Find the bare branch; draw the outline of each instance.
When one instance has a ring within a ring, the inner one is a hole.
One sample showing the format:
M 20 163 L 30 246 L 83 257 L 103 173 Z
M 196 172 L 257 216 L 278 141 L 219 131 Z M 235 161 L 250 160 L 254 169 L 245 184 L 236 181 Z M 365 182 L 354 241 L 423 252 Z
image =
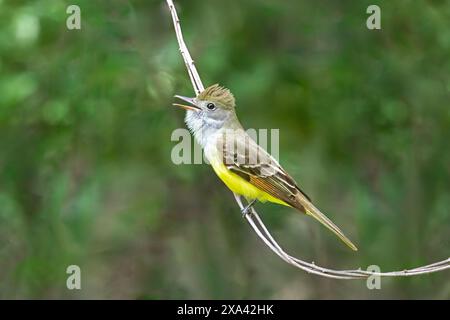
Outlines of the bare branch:
M 373 275 L 385 277 L 399 277 L 412 276 L 431 273 L 445 270 L 450 268 L 450 258 L 431 264 L 424 266 L 406 270 L 389 272 L 372 272 L 360 269 L 354 270 L 338 270 L 330 269 L 318 266 L 313 263 L 309 263 L 291 256 L 284 251 L 273 238 L 268 230 L 255 210 L 252 209 L 251 214 L 247 215 L 246 218 L 259 237 L 265 242 L 268 247 L 285 261 L 294 266 L 311 273 L 326 277 L 340 279 L 363 279 Z M 245 207 L 239 199 L 238 203 L 241 209 L 241 210 Z
M 424 266 L 402 271 L 384 272 L 379 273 L 366 271 L 360 268 L 356 270 L 334 270 L 318 266 L 313 263 L 309 263 L 300 259 L 293 257 L 284 251 L 272 236 L 254 208 L 252 206 L 251 213 L 246 215 L 246 219 L 261 240 L 276 254 L 287 263 L 292 265 L 309 273 L 315 274 L 324 277 L 339 279 L 364 279 L 374 275 L 386 277 L 399 277 L 412 276 L 431 273 L 445 270 L 450 268 L 450 258 L 431 264 Z M 186 66 L 194 90 L 197 96 L 204 88 L 191 56 L 185 43 L 183 37 L 180 24 L 175 7 L 172 0 L 166 0 L 168 6 L 170 10 L 180 51 Z M 235 199 L 242 211 L 244 206 L 239 195 L 235 194 Z
M 176 9 L 174 5 L 172 0 L 166 0 L 168 6 L 170 10 L 177 39 L 179 47 L 179 50 L 182 56 L 186 66 L 192 84 L 196 95 L 197 95 L 204 90 L 204 87 L 201 80 L 197 70 L 194 64 L 194 62 L 184 41 L 181 29 L 180 22 L 177 15 Z

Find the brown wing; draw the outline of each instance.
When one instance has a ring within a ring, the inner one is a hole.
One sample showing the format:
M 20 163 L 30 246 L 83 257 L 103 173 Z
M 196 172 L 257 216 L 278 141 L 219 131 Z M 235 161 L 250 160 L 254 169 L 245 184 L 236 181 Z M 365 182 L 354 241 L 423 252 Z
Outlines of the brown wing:
M 266 192 L 274 197 L 282 200 L 293 207 L 313 217 L 334 233 L 353 250 L 357 250 L 356 246 L 348 239 L 338 227 L 312 204 L 310 198 L 297 186 L 295 182 L 277 162 L 274 158 L 269 155 L 265 150 L 260 147 L 243 131 L 224 135 L 219 141 L 218 150 L 223 152 L 223 160 L 228 169 L 239 175 L 261 190 Z
M 237 174 L 261 190 L 266 192 L 276 198 L 280 199 L 294 207 L 301 209 L 297 200 L 296 196 L 300 193 L 310 201 L 310 199 L 297 185 L 293 179 L 278 163 L 275 159 L 262 148 L 247 134 L 243 131 L 229 132 L 225 133 L 219 141 L 218 149 L 222 151 L 224 163 L 228 169 Z

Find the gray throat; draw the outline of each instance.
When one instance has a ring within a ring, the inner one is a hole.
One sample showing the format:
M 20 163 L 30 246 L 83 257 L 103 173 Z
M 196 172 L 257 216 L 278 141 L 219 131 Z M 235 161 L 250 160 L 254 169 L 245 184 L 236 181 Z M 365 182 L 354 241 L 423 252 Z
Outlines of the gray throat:
M 225 119 L 221 120 L 217 120 L 210 118 L 205 117 L 204 112 L 186 111 L 185 122 L 188 128 L 194 136 L 196 140 L 203 149 L 206 145 L 209 139 L 213 138 L 217 132 L 224 127 L 228 129 L 242 129 L 242 127 L 237 119 L 236 114 L 230 114 L 230 116 Z

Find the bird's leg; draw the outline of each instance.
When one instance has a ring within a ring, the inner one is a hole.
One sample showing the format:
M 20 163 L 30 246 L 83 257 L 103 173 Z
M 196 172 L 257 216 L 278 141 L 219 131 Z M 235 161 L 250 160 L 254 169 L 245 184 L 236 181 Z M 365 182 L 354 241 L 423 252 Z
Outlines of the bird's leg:
M 241 210 L 245 207 L 244 206 L 242 202 L 241 197 L 239 194 L 233 192 L 233 194 L 235 198 L 235 199 L 239 206 Z
M 256 199 L 255 199 L 250 202 L 249 203 L 246 207 L 242 209 L 241 214 L 242 212 L 242 217 L 245 218 L 245 217 L 249 212 L 249 210 L 251 214 L 251 211 L 250 210 L 256 201 Z

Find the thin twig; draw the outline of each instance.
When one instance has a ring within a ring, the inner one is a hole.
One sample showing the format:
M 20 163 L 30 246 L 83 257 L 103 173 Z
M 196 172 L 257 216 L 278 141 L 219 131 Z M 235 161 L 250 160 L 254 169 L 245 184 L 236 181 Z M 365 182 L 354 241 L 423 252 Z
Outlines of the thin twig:
M 204 90 L 204 87 L 195 66 L 194 62 L 184 41 L 181 29 L 180 22 L 177 15 L 176 9 L 174 5 L 172 0 L 167 0 L 167 4 L 171 13 L 172 18 L 175 31 L 179 46 L 179 50 L 182 56 L 185 63 L 196 95 L 197 95 Z
M 300 259 L 293 257 L 284 251 L 272 236 L 254 208 L 252 207 L 250 213 L 245 216 L 247 221 L 262 241 L 276 254 L 287 263 L 310 273 L 325 277 L 339 279 L 365 279 L 370 276 L 397 277 L 413 276 L 441 271 L 450 268 L 450 258 L 428 265 L 407 270 L 388 272 L 372 272 L 359 269 L 353 270 L 338 270 L 330 269 L 318 266 L 313 263 L 309 263 Z M 168 6 L 171 14 L 180 51 L 186 66 L 195 94 L 197 95 L 205 89 L 183 38 L 180 24 L 175 7 L 172 0 L 166 0 Z M 241 210 L 245 207 L 239 195 L 235 195 L 235 199 Z

